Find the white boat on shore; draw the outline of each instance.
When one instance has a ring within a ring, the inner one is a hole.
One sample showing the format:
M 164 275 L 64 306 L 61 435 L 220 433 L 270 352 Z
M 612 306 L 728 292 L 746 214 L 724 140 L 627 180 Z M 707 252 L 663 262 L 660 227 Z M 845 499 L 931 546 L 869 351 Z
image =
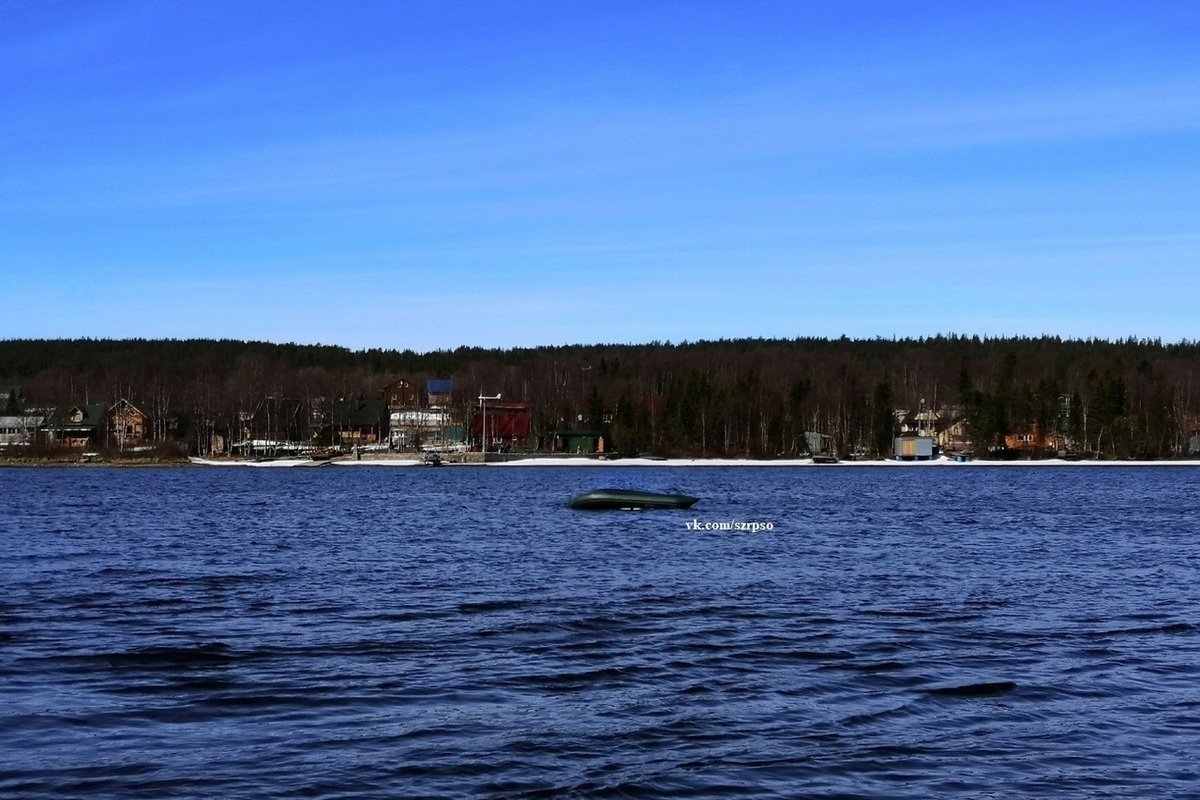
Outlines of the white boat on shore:
M 202 466 L 218 466 L 255 467 L 259 468 L 266 467 L 276 468 L 287 467 L 324 467 L 336 463 L 329 460 L 314 460 L 310 458 L 293 458 L 289 457 L 281 458 L 254 460 L 212 459 L 206 459 L 198 457 L 189 457 L 190 463 Z

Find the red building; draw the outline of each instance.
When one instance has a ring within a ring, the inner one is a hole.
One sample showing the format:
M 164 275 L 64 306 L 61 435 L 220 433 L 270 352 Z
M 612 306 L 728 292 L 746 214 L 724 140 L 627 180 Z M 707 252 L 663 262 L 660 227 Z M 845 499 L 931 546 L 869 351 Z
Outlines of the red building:
M 484 407 L 475 409 L 469 430 L 469 437 L 472 442 L 480 442 L 483 435 L 485 414 L 486 416 L 487 450 L 524 446 L 531 433 L 531 406 L 523 403 L 485 402 Z

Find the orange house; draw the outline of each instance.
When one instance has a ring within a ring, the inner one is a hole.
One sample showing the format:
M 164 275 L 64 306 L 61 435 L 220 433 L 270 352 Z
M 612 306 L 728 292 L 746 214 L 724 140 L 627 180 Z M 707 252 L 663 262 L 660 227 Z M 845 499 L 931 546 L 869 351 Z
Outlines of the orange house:
M 1027 430 L 1006 435 L 1005 440 L 1005 447 L 1010 450 L 1020 451 L 1035 454 L 1040 454 L 1047 451 L 1059 452 L 1066 449 L 1064 437 L 1060 433 L 1052 431 L 1043 435 L 1038 425 L 1034 424 Z

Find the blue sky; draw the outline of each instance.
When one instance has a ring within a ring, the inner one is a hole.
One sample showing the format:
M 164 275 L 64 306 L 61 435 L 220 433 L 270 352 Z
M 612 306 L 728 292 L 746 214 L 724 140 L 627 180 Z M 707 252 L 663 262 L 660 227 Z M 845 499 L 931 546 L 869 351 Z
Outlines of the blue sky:
M 986 335 L 1200 339 L 1200 3 L 576 2 L 410 1 L 345 3 L 0 0 L 0 253 L 4 275 L 0 338 L 54 337 L 239 338 L 418 350 L 740 337 Z

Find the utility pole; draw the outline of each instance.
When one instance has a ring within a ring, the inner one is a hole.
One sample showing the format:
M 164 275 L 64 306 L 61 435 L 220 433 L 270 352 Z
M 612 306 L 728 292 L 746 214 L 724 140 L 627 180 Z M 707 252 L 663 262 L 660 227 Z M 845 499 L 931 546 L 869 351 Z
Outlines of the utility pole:
M 486 410 L 486 400 L 500 401 L 502 395 L 499 393 L 493 396 L 488 396 L 481 394 L 479 397 L 482 419 L 481 446 L 481 463 L 486 463 L 487 441 Z

